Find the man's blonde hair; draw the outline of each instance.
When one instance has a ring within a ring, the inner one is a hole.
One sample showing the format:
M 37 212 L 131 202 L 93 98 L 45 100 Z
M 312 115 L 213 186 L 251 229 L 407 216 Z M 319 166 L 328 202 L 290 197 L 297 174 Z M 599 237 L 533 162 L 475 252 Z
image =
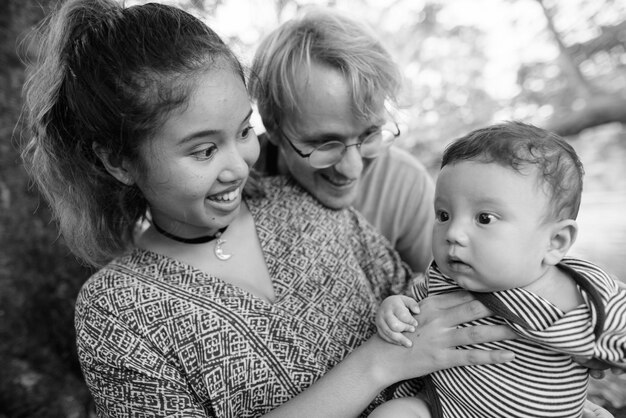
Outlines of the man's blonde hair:
M 401 73 L 386 49 L 367 26 L 331 9 L 313 8 L 303 15 L 286 22 L 267 36 L 258 48 L 254 58 L 249 82 L 251 96 L 255 99 L 266 130 L 272 133 L 288 115 L 298 111 L 297 80 L 310 69 L 312 63 L 322 64 L 336 69 L 342 73 L 351 89 L 353 110 L 355 117 L 365 120 L 377 115 L 383 102 L 395 102 L 401 83 Z

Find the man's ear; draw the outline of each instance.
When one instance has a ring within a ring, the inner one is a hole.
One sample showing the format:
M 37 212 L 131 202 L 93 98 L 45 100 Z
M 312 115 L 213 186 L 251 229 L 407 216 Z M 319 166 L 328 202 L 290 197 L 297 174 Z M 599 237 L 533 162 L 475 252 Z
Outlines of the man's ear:
M 126 185 L 131 185 L 135 182 L 130 172 L 125 161 L 121 158 L 113 156 L 109 150 L 102 146 L 95 143 L 93 143 L 92 148 L 94 152 L 103 164 L 107 171 L 120 182 Z
M 548 249 L 544 258 L 545 262 L 550 265 L 555 265 L 560 262 L 570 249 L 576 240 L 578 231 L 578 226 L 575 220 L 567 219 L 558 222 L 553 226 Z

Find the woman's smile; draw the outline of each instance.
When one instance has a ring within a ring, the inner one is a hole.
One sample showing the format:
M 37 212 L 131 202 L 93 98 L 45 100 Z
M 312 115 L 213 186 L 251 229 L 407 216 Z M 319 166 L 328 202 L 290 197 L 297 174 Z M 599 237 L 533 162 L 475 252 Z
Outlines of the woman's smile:
M 230 212 L 238 209 L 241 203 L 241 190 L 242 186 L 240 185 L 235 188 L 224 191 L 207 196 L 206 199 L 211 207 L 222 212 Z

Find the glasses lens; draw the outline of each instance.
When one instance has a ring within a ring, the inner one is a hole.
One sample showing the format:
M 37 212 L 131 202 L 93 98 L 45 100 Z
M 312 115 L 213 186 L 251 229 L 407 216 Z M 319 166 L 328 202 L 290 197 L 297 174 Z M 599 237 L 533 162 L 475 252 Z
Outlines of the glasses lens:
M 381 132 L 381 143 L 385 146 L 391 145 L 399 134 L 400 133 L 396 130 L 384 129 Z
M 383 129 L 379 131 L 372 134 L 365 138 L 361 146 L 361 155 L 366 158 L 371 158 L 376 157 L 383 153 L 387 147 L 391 145 L 396 137 L 395 133 L 387 129 Z
M 345 148 L 344 143 L 336 141 L 332 141 L 323 144 L 314 150 L 312 154 L 309 157 L 309 164 L 315 168 L 325 168 L 333 165 L 340 161 L 343 155 Z
M 377 156 L 383 151 L 384 147 L 382 143 L 383 131 L 378 131 L 371 134 L 365 138 L 361 144 L 360 149 L 361 155 L 366 158 L 369 158 Z

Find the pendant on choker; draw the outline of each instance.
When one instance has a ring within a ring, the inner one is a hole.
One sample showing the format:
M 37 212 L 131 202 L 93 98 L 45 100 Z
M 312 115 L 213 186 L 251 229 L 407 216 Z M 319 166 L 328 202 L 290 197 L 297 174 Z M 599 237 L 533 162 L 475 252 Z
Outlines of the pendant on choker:
M 226 254 L 222 246 L 226 243 L 226 240 L 220 238 L 228 227 L 228 225 L 220 229 L 216 234 L 197 237 L 195 238 L 187 238 L 181 237 L 166 231 L 152 220 L 152 224 L 156 231 L 168 238 L 180 242 L 190 244 L 198 244 L 207 243 L 217 239 L 214 249 L 214 253 L 217 258 L 222 261 L 225 261 L 231 258 L 232 254 Z
M 217 258 L 222 261 L 225 261 L 231 258 L 232 254 L 228 254 L 224 253 L 222 246 L 226 241 L 218 237 L 217 241 L 214 248 L 214 253 Z

